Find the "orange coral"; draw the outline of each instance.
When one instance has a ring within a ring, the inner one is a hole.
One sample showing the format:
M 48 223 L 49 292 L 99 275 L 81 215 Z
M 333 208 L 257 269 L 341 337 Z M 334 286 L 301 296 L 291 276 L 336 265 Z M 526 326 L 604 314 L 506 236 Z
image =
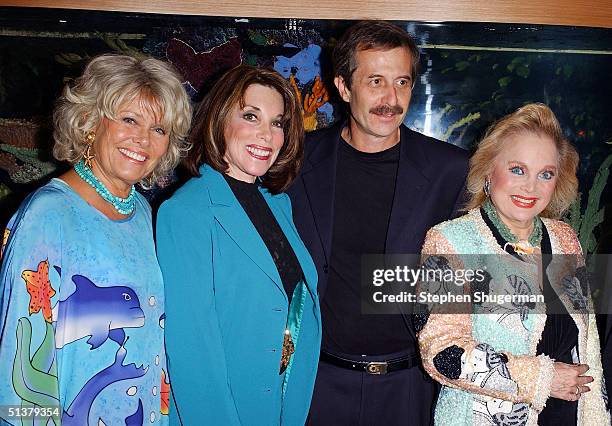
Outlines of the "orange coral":
M 297 85 L 293 73 L 290 76 L 290 82 L 294 89 L 298 98 L 298 101 L 302 107 L 304 122 L 304 129 L 307 131 L 311 131 L 317 129 L 317 117 L 316 113 L 319 107 L 325 104 L 329 99 L 328 93 L 319 76 L 316 76 L 310 93 L 306 93 L 302 100 L 302 94 Z
M 160 410 L 162 415 L 169 415 L 169 398 L 170 386 L 169 382 L 166 382 L 166 374 L 164 369 L 162 369 L 161 386 L 160 397 L 161 395 L 161 406 Z

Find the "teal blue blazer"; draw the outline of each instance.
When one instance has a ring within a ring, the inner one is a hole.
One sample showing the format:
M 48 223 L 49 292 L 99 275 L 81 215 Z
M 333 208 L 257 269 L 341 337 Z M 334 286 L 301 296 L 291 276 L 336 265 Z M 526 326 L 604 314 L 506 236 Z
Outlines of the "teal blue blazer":
M 316 269 L 293 224 L 290 201 L 286 194 L 273 195 L 262 187 L 261 192 L 295 252 L 303 271 L 308 292 L 305 298 L 300 334 L 287 384 L 283 395 L 283 375 L 279 375 L 283 337 L 288 311 L 288 299 L 273 260 L 266 246 L 221 174 L 204 164 L 200 169 L 201 176 L 191 179 L 160 207 L 157 220 L 157 250 L 166 288 L 165 333 L 171 391 L 170 421 L 171 425 L 303 425 L 307 417 L 316 375 L 321 339 L 321 324 Z

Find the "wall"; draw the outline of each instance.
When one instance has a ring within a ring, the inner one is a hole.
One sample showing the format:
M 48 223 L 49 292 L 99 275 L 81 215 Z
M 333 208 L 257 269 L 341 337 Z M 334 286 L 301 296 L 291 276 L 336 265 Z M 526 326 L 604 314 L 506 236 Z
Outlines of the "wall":
M 395 1 L 378 0 L 362 1 L 340 0 L 315 0 L 307 2 L 296 0 L 287 0 L 282 3 L 274 0 L 261 0 L 246 2 L 242 0 L 181 0 L 177 1 L 159 0 L 58 0 L 1 0 L 0 6 L 21 6 L 140 12 L 195 15 L 261 17 L 316 19 L 374 19 L 428 21 L 452 21 L 518 23 L 525 23 L 608 27 L 612 27 L 612 0 L 514 0 L 437 0 Z

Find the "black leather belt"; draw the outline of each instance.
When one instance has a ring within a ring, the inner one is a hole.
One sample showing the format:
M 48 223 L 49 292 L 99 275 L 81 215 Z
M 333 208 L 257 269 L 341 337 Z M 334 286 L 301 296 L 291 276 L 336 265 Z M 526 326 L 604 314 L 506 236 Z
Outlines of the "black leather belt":
M 414 354 L 409 356 L 383 361 L 374 361 L 370 362 L 366 361 L 358 361 L 344 358 L 321 351 L 320 358 L 321 361 L 343 368 L 358 371 L 362 371 L 374 375 L 386 374 L 395 371 L 412 368 L 420 364 L 420 359 L 418 355 Z

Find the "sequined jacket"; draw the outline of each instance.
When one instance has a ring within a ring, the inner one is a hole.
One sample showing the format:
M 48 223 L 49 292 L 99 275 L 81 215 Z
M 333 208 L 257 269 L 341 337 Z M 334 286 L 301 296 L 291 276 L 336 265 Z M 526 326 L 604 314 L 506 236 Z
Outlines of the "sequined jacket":
M 435 423 L 445 425 L 536 425 L 539 412 L 543 409 L 550 394 L 554 371 L 554 360 L 545 355 L 535 355 L 546 320 L 544 305 L 517 306 L 507 309 L 494 303 L 471 303 L 465 308 L 455 307 L 458 313 L 444 313 L 439 305 L 429 307 L 429 313 L 422 314 L 417 322 L 419 346 L 425 370 L 443 386 L 436 406 Z M 460 218 L 439 224 L 428 231 L 422 252 L 426 263 L 437 262 L 448 268 L 477 269 L 487 263 L 488 292 L 498 294 L 539 293 L 537 263 L 522 262 L 502 250 L 476 208 Z M 588 386 L 592 389 L 580 397 L 578 405 L 578 425 L 599 425 L 610 424 L 610 416 L 606 410 L 607 396 L 603 382 L 599 339 L 589 295 L 584 293 L 576 274 L 568 278 L 566 269 L 553 263 L 545 270 L 550 283 L 564 282 L 564 290 L 556 291 L 578 328 L 578 347 L 573 352 L 574 361 L 587 364 L 590 368 L 587 374 L 595 378 Z M 575 233 L 570 226 L 560 221 L 542 219 L 549 235 L 553 254 L 573 254 L 578 266 L 584 265 L 581 248 Z M 473 292 L 469 285 L 464 285 L 464 292 Z M 553 256 L 553 260 L 570 256 Z M 420 290 L 433 291 L 423 285 Z

